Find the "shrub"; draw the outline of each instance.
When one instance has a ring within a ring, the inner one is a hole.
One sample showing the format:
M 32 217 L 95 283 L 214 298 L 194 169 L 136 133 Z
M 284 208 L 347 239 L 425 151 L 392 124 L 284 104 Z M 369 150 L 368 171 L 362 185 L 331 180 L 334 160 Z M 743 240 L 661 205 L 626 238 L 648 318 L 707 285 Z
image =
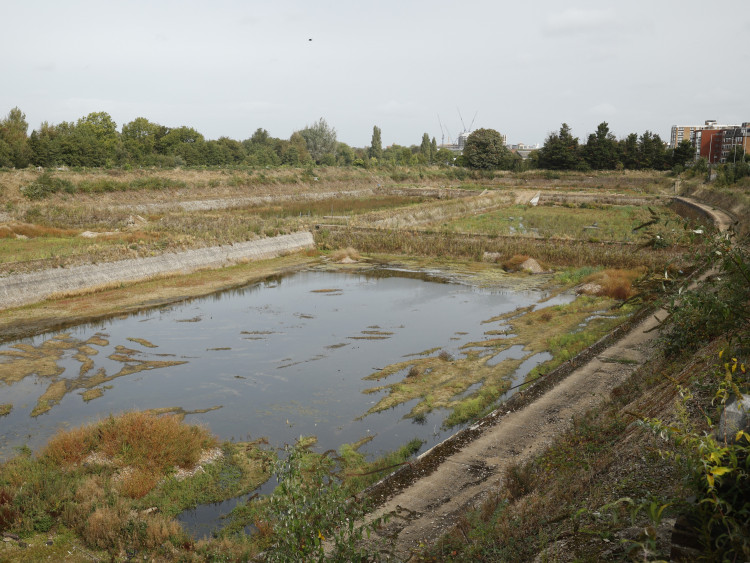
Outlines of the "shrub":
M 452 355 L 447 351 L 446 350 L 442 350 L 438 355 L 439 359 L 446 362 L 450 362 L 454 359 Z
M 275 470 L 279 484 L 258 518 L 261 523 L 271 523 L 273 530 L 272 544 L 266 552 L 265 561 L 304 561 L 317 560 L 358 561 L 372 561 L 378 553 L 369 552 L 362 540 L 380 525 L 381 519 L 376 519 L 369 524 L 355 525 L 355 521 L 364 515 L 364 507 L 355 499 L 349 503 L 347 492 L 334 476 L 335 462 L 328 456 L 309 453 L 302 447 L 286 447 L 284 457 L 276 463 Z M 324 544 L 328 540 L 332 545 L 335 553 L 326 555 Z
M 746 244 L 733 242 L 732 237 L 721 235 L 712 241 L 703 257 L 703 266 L 716 268 L 717 274 L 710 277 L 697 288 L 693 290 L 684 291 L 672 297 L 670 303 L 666 306 L 669 316 L 660 336 L 662 346 L 668 356 L 676 356 L 696 349 L 719 335 L 727 334 L 730 338 L 750 326 L 750 258 Z
M 149 177 L 147 178 L 142 178 L 131 181 L 129 187 L 137 190 L 141 189 L 160 190 L 170 188 L 185 188 L 187 184 L 183 181 L 181 181 L 158 177 Z
M 15 496 L 11 490 L 4 488 L 0 488 L 0 532 L 10 529 L 10 528 L 17 518 L 18 514 L 13 504 L 14 496 Z
M 694 398 L 688 389 L 677 386 L 683 401 L 678 408 L 680 422 L 667 424 L 657 419 L 644 419 L 640 422 L 657 434 L 675 443 L 680 449 L 679 457 L 671 452 L 661 452 L 665 457 L 674 457 L 677 462 L 684 455 L 692 478 L 691 484 L 698 501 L 689 507 L 689 519 L 703 547 L 705 560 L 714 561 L 750 561 L 750 496 L 747 491 L 750 480 L 750 435 L 742 429 L 733 436 L 724 437 L 708 416 L 709 432 L 696 429 L 686 417 Z M 750 371 L 735 357 L 721 365 L 709 385 L 715 389 L 714 403 L 720 404 L 722 412 L 732 398 L 741 399 L 748 391 Z M 718 354 L 721 360 L 723 351 Z
M 124 191 L 128 189 L 128 184 L 124 182 L 121 182 L 107 178 L 102 178 L 94 180 L 85 180 L 79 183 L 78 188 L 79 191 L 87 193 L 99 193 L 119 191 Z
M 43 199 L 54 193 L 62 191 L 69 193 L 75 193 L 75 186 L 69 181 L 65 179 L 55 177 L 49 172 L 44 172 L 33 182 L 21 188 L 22 194 L 29 199 L 35 200 L 39 199 Z

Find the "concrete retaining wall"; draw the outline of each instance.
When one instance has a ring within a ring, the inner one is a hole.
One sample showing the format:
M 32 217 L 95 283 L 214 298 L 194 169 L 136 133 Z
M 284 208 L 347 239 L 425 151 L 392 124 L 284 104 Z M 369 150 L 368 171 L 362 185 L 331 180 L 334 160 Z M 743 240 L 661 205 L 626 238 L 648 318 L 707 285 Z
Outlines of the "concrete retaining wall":
M 229 245 L 170 253 L 152 257 L 50 270 L 0 277 L 0 310 L 40 301 L 56 293 L 75 291 L 109 285 L 114 283 L 139 281 L 167 274 L 184 274 L 207 268 L 219 268 L 246 261 L 274 258 L 284 254 L 316 247 L 311 232 L 299 232 L 292 234 Z

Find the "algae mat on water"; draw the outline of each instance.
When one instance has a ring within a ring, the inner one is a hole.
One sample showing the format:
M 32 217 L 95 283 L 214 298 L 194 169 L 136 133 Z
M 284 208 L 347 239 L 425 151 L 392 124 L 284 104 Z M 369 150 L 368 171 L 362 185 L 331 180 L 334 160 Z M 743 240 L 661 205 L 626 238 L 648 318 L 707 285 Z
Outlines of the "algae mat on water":
M 495 328 L 484 332 L 488 338 L 463 344 L 460 357 L 456 358 L 444 351 L 436 355 L 437 350 L 428 350 L 424 357 L 414 357 L 392 364 L 369 375 L 366 380 L 379 381 L 400 375 L 401 379 L 395 382 L 368 388 L 367 393 L 387 393 L 369 410 L 368 414 L 383 411 L 404 403 L 417 400 L 407 416 L 418 420 L 434 409 L 449 409 L 451 413 L 443 424 L 452 426 L 475 418 L 498 400 L 516 380 L 523 380 L 531 370 L 548 369 L 567 359 L 602 336 L 615 325 L 624 320 L 629 313 L 627 308 L 612 309 L 617 303 L 612 299 L 581 296 L 569 303 L 531 305 L 486 320 L 485 324 L 494 324 Z M 522 364 L 529 368 L 519 374 Z M 545 352 L 553 352 L 543 357 L 538 357 Z M 535 357 L 540 360 L 529 364 Z
M 56 405 L 68 394 L 82 389 L 83 400 L 89 401 L 102 395 L 105 389 L 104 384 L 121 377 L 150 370 L 179 365 L 187 363 L 183 361 L 169 361 L 137 358 L 139 351 L 119 346 L 108 357 L 111 361 L 120 363 L 121 367 L 114 374 L 109 374 L 103 367 L 91 374 L 94 364 L 92 357 L 98 355 L 99 351 L 94 347 L 103 347 L 108 345 L 107 335 L 103 333 L 96 334 L 84 341 L 71 337 L 69 333 L 60 333 L 38 345 L 26 344 L 16 344 L 9 350 L 0 350 L 0 355 L 6 359 L 0 362 L 0 380 L 7 385 L 17 383 L 28 377 L 36 376 L 40 380 L 49 382 L 46 391 L 39 397 L 31 415 L 35 417 L 48 411 Z M 81 364 L 76 377 L 68 378 L 61 377 L 66 370 L 60 363 L 66 354 Z

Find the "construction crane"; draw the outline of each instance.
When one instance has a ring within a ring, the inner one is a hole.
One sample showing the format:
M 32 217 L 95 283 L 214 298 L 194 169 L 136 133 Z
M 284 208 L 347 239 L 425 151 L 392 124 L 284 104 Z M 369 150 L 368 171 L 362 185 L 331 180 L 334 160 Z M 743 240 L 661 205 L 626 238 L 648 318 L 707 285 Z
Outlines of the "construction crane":
M 464 121 L 459 108 L 457 105 L 457 110 L 460 118 L 463 129 L 461 133 L 459 134 L 457 143 L 459 148 L 462 148 L 466 140 L 470 134 L 478 111 L 475 113 L 469 128 L 467 128 Z
M 447 131 L 448 135 L 448 140 L 449 144 L 452 144 L 451 135 L 446 126 L 443 125 L 440 119 L 439 114 L 437 114 L 438 119 L 441 131 L 441 145 L 445 147 L 445 134 Z
M 461 123 L 463 127 L 463 129 L 462 133 L 469 134 L 473 131 L 473 125 L 477 116 L 478 112 L 478 109 L 475 113 L 468 129 L 465 125 L 465 121 L 464 123 L 460 110 L 461 109 L 457 107 L 458 112 Z

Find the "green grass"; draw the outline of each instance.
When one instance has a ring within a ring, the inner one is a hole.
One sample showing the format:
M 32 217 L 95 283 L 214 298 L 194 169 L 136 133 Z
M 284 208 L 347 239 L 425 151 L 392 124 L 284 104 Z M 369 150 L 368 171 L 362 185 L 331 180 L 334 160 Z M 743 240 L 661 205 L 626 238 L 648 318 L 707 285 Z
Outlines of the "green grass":
M 26 240 L 12 239 L 0 239 L 0 263 L 27 262 L 37 260 L 63 258 L 76 255 L 87 254 L 93 250 L 100 250 L 104 247 L 120 247 L 125 245 L 120 241 L 105 238 L 101 239 L 91 239 L 76 237 L 46 237 Z
M 633 232 L 634 228 L 648 221 L 652 217 L 646 207 L 634 206 L 592 206 L 586 203 L 585 206 L 543 206 L 531 207 L 518 205 L 479 215 L 459 219 L 442 226 L 445 231 L 483 234 L 494 236 L 529 236 L 546 238 L 553 237 L 589 240 L 631 242 L 643 241 L 642 232 Z M 666 226 L 658 225 L 653 232 L 669 237 L 675 242 L 684 242 L 680 218 L 666 207 L 657 207 L 653 210 L 670 222 Z

